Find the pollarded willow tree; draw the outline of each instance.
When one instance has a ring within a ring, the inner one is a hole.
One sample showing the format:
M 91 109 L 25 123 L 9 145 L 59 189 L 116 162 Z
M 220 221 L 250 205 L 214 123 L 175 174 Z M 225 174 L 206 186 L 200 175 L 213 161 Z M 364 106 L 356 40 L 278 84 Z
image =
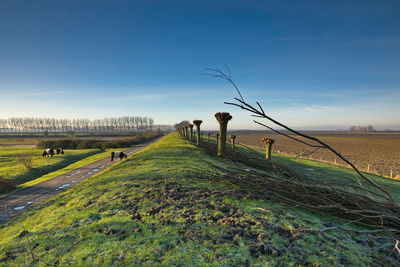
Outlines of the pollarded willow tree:
M 200 136 L 201 137 L 200 125 L 202 124 L 202 120 L 193 120 L 193 123 L 196 127 L 196 135 L 197 145 L 199 145 L 201 140 Z
M 232 119 L 232 116 L 227 112 L 219 112 L 215 114 L 215 118 L 216 118 L 220 125 L 220 131 L 219 133 L 220 135 L 218 147 L 218 151 L 217 155 L 221 157 L 224 153 L 226 145 L 227 129 L 228 122 Z
M 276 140 L 267 137 L 263 137 L 261 140 L 261 142 L 265 144 L 266 150 L 266 160 L 270 160 L 271 158 L 272 145 L 275 141 Z
M 232 146 L 232 151 L 236 150 L 235 149 L 235 143 L 236 135 L 232 134 L 229 136 Z

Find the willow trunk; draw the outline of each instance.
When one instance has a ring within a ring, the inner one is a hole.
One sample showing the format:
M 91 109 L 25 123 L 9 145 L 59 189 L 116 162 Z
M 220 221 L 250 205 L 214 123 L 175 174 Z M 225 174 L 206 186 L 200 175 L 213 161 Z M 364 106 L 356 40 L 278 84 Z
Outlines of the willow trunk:
M 220 126 L 220 133 L 219 140 L 220 138 L 218 145 L 218 152 L 217 154 L 218 156 L 222 156 L 224 154 L 226 145 L 227 127 L 228 122 L 224 123 L 221 123 Z
M 196 134 L 197 140 L 197 145 L 201 144 L 200 143 L 200 139 L 201 135 L 200 130 L 200 125 L 196 125 L 196 130 L 197 136 Z
M 266 160 L 270 160 L 271 158 L 271 151 L 272 143 L 268 143 L 270 142 L 266 143 Z

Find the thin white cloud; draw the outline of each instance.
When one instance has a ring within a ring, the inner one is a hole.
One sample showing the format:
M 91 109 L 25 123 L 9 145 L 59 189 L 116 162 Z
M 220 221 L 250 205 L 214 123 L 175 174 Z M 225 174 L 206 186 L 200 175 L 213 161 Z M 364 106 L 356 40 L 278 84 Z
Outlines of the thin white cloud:
M 308 112 L 333 112 L 338 113 L 349 112 L 353 110 L 350 108 L 345 107 L 341 106 L 335 106 L 311 105 L 309 106 L 304 106 L 303 109 Z
M 167 96 L 163 94 L 147 94 L 127 95 L 122 95 L 124 94 L 117 96 L 105 96 L 100 98 L 101 100 L 108 101 L 116 102 L 135 101 L 139 101 L 156 100 L 163 99 Z
M 60 95 L 67 94 L 70 92 L 64 91 L 45 91 L 41 92 L 38 91 L 34 92 L 25 92 L 7 93 L 2 93 L 3 96 L 14 97 L 28 97 L 43 96 Z

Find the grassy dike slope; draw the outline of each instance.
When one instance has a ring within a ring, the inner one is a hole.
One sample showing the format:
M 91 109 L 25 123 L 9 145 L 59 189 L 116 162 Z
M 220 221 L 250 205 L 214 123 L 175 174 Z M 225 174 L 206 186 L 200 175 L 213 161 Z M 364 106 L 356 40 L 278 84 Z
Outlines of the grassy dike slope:
M 337 230 L 320 233 L 315 230 L 341 223 L 331 218 L 314 215 L 303 210 L 283 206 L 254 196 L 220 180 L 210 179 L 203 170 L 214 168 L 207 163 L 229 168 L 230 161 L 212 156 L 181 139 L 175 132 L 148 147 L 129 159 L 98 175 L 86 180 L 17 218 L 0 228 L 0 265 L 13 266 L 21 265 L 42 266 L 49 264 L 72 266 L 117 265 L 160 266 L 183 265 L 191 266 L 196 265 L 264 265 L 343 265 L 366 266 L 381 264 L 387 266 L 396 265 L 394 257 L 386 258 L 392 248 L 384 250 L 377 248 L 376 236 Z

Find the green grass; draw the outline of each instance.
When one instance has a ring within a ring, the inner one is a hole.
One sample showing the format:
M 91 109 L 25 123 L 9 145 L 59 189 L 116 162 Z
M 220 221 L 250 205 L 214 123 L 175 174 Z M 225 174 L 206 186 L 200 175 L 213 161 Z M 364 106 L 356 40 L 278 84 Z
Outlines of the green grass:
M 40 183 L 44 181 L 46 181 L 58 176 L 72 171 L 79 168 L 87 165 L 96 161 L 106 158 L 110 156 L 110 150 L 112 149 L 108 149 L 103 152 L 90 156 L 89 156 L 71 164 L 66 167 L 62 168 L 44 175 L 38 178 L 18 185 L 14 190 L 0 194 L 0 199 L 5 196 L 15 191 L 16 190 L 20 190 L 27 187 L 33 186 Z M 123 150 L 126 148 L 121 148 L 117 150 Z
M 325 181 L 338 182 L 349 185 L 358 185 L 360 178 L 353 169 L 333 165 L 321 162 L 298 158 L 284 154 L 272 153 L 272 162 L 278 163 L 289 168 L 294 170 L 299 173 L 304 173 L 316 179 L 324 179 Z M 400 202 L 400 181 L 371 174 L 362 173 L 367 177 L 379 185 L 390 191 L 396 201 Z M 265 155 L 265 151 L 257 148 L 252 148 L 251 150 L 256 151 L 261 155 Z M 244 150 L 249 148 L 243 147 Z
M 236 167 L 232 161 L 211 155 L 181 139 L 177 134 L 172 133 L 108 170 L 92 177 L 50 199 L 9 222 L 0 229 L 0 265 L 13 266 L 44 266 L 50 264 L 66 266 L 174 266 L 178 265 L 193 266 L 296 266 L 300 265 L 329 266 L 347 265 L 352 266 L 396 265 L 393 255 L 385 259 L 393 247 L 377 249 L 381 244 L 376 234 L 356 233 L 339 230 L 319 233 L 316 229 L 342 224 L 339 220 L 282 205 L 240 189 L 220 179 L 209 176 L 207 172 L 219 173 L 215 166 L 226 168 Z
M 328 177 L 328 179 L 335 181 L 343 181 L 348 180 L 357 181 L 358 177 L 353 169 L 346 168 L 325 163 L 321 162 L 297 158 L 285 155 L 273 153 L 273 157 L 274 157 L 273 161 L 290 167 L 295 169 L 300 172 L 306 172 L 310 175 L 318 177 Z M 398 201 L 400 201 L 400 181 L 371 174 L 362 173 L 367 177 L 387 189 L 392 193 L 394 198 Z
M 17 187 L 22 188 L 32 186 L 44 181 L 51 179 L 55 177 L 72 171 L 79 168 L 87 165 L 96 161 L 106 158 L 110 156 L 110 149 L 109 149 L 104 152 L 89 156 L 83 159 L 71 164 L 66 167 L 59 169 L 55 171 L 42 176 L 36 179 L 22 184 Z
M 28 147 L 0 147 L 0 172 L 1 176 L 14 181 L 16 185 L 18 185 L 35 179 L 65 167 L 73 163 L 82 159 L 102 152 L 101 150 L 97 149 L 67 150 L 65 150 L 65 155 L 57 155 L 51 158 L 42 157 L 42 151 L 44 150 Z M 18 156 L 22 154 L 32 156 L 32 169 L 26 169 L 24 165 L 18 160 Z

